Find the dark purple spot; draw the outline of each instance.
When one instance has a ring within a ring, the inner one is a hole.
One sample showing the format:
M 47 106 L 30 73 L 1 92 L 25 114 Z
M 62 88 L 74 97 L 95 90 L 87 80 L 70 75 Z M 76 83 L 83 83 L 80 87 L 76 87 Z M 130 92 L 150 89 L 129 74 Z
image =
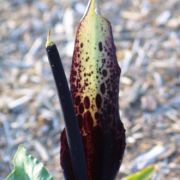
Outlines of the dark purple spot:
M 74 66 L 77 67 L 78 67 L 78 63 L 74 63 Z
M 83 47 L 83 43 L 81 43 L 80 45 L 81 49 Z
M 78 84 L 77 87 L 80 88 L 81 88 L 81 84 Z
M 90 101 L 88 96 L 87 95 L 84 99 L 84 105 L 86 109 L 89 109 L 90 107 Z
M 89 59 L 89 58 L 88 56 L 86 59 L 86 63 Z
M 96 99 L 96 104 L 97 108 L 101 108 L 102 98 L 101 100 L 101 95 L 99 94 L 97 94 Z
M 73 75 L 71 76 L 76 76 L 77 74 L 78 73 L 74 70 L 72 70 L 71 74 Z
M 104 69 L 102 72 L 103 76 L 106 77 L 107 75 L 107 70 Z
M 98 47 L 99 45 L 99 51 L 102 51 L 103 47 L 102 46 L 102 42 L 99 42 Z
M 71 82 L 73 82 L 77 79 L 72 76 L 71 78 Z
M 79 105 L 81 101 L 81 100 L 80 96 L 76 96 L 75 99 L 75 105 Z
M 93 126 L 93 119 L 90 112 L 88 110 L 86 113 L 85 111 L 84 118 L 84 127 L 86 131 L 91 131 L 91 130 Z
M 84 111 L 84 106 L 82 102 L 79 106 L 79 113 L 83 113 Z
M 101 93 L 104 94 L 105 92 L 105 84 L 103 82 L 100 87 Z

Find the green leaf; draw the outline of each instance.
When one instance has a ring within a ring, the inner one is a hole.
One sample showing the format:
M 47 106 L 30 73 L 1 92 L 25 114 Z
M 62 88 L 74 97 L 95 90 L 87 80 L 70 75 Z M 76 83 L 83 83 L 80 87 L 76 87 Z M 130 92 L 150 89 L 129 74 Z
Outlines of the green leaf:
M 47 171 L 41 162 L 40 162 L 35 158 L 31 155 L 29 153 L 28 155 L 26 149 L 21 145 L 20 145 L 13 159 L 13 163 L 14 167 L 12 171 L 8 176 L 6 179 L 7 180 L 53 180 L 53 178 Z
M 153 165 L 149 166 L 143 169 L 136 173 L 135 173 L 132 175 L 125 177 L 125 179 L 123 180 L 150 180 L 152 176 L 155 171 L 155 167 L 156 166 Z

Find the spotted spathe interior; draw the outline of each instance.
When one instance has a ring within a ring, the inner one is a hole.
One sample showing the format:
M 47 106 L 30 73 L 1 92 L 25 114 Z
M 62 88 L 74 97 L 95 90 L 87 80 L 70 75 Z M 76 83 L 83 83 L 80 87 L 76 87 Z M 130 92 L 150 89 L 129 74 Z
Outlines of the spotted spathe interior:
M 111 25 L 106 19 L 96 13 L 93 8 L 92 2 L 91 0 L 87 11 L 80 23 L 77 31 L 72 64 L 70 80 L 71 90 L 73 100 L 73 104 L 83 140 L 86 158 L 88 174 L 88 180 L 100 179 L 111 179 L 115 176 L 116 172 L 120 165 L 125 146 L 125 131 L 120 120 L 118 98 L 119 88 L 120 68 L 117 62 L 115 45 L 113 39 Z M 67 155 L 67 147 L 63 146 L 63 141 L 66 141 L 65 131 L 62 136 L 62 146 L 61 151 Z M 65 156 L 61 158 L 61 163 L 65 165 Z M 113 169 L 111 173 L 110 168 Z M 68 167 L 70 167 L 69 163 Z

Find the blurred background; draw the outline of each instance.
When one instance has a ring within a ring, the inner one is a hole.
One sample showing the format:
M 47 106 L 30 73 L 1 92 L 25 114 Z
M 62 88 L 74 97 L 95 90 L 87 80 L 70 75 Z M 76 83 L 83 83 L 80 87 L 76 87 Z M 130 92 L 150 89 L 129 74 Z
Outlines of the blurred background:
M 116 179 L 120 180 L 122 176 L 129 174 L 143 168 L 149 164 L 156 163 L 157 169 L 154 179 L 161 180 L 180 180 L 180 75 L 180 0 L 174 0 L 98 0 L 100 5 L 101 14 L 109 19 L 112 25 L 115 43 L 117 48 L 117 58 L 122 70 L 119 97 L 121 119 L 126 127 L 127 143 L 126 151 L 119 175 Z M 4 0 L 0 0 L 0 118 L 0 180 L 4 180 L 6 176 L 10 171 L 12 167 L 11 160 L 19 144 L 24 144 L 28 151 L 44 163 L 49 172 L 57 179 L 62 179 L 62 173 L 59 163 L 59 139 L 60 133 L 63 127 L 63 118 L 56 91 L 52 75 L 46 55 L 45 48 L 45 43 L 48 29 L 51 28 L 52 32 L 52 37 L 58 47 L 68 79 L 70 70 L 75 35 L 77 24 L 82 16 L 87 4 L 87 0 Z

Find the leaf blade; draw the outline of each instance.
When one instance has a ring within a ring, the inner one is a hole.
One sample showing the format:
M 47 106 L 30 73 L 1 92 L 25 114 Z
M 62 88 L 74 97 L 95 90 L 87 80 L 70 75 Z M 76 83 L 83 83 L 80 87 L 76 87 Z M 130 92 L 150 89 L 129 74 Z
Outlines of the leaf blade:
M 41 163 L 35 158 L 32 155 L 28 154 L 27 153 L 26 149 L 21 145 L 20 145 L 15 155 L 14 154 L 13 163 L 14 167 L 11 173 L 7 176 L 6 180 L 16 180 L 20 179 L 27 180 L 53 180 L 53 177 L 49 174 L 45 168 L 42 163 Z
M 127 177 L 125 177 L 125 180 L 149 180 L 152 176 L 155 170 L 155 166 L 154 165 L 150 165 L 152 166 L 149 166 L 131 175 Z

